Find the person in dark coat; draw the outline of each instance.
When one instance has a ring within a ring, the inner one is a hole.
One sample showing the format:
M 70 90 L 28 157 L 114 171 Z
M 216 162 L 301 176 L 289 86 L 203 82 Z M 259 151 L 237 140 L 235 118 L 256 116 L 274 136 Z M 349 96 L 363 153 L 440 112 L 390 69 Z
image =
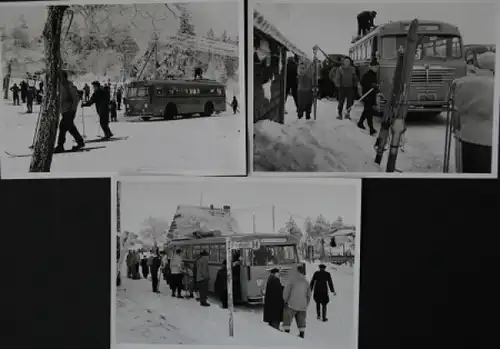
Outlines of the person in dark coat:
M 121 110 L 122 96 L 123 96 L 122 89 L 120 86 L 117 90 L 116 95 L 117 110 Z
M 158 289 L 159 279 L 159 272 L 161 265 L 161 258 L 158 251 L 157 250 L 153 258 L 150 266 L 153 292 L 156 293 L 160 293 Z
M 376 17 L 377 13 L 378 12 L 372 11 L 363 11 L 357 15 L 358 29 L 358 36 L 364 35 L 369 32 L 372 27 L 374 27 L 374 18 Z
M 96 110 L 99 116 L 100 124 L 104 134 L 104 139 L 110 139 L 113 135 L 109 127 L 109 92 L 102 88 L 98 81 L 94 81 L 92 84 L 94 91 L 89 101 L 82 103 L 82 107 L 86 107 L 96 104 Z
M 238 102 L 236 96 L 233 96 L 233 99 L 231 103 L 231 106 L 233 110 L 233 114 L 236 114 L 238 110 Z
M 111 122 L 117 122 L 117 104 L 115 100 L 113 99 L 112 99 L 109 104 L 110 116 Z
M 33 102 L 36 94 L 35 87 L 31 86 L 28 86 L 26 93 L 26 99 L 27 113 L 32 113 L 33 111 Z
M 194 71 L 194 77 L 195 81 L 197 79 L 202 79 L 203 77 L 203 71 L 201 67 L 196 67 Z
M 278 268 L 273 268 L 275 269 L 270 270 L 270 275 L 267 282 L 264 299 L 264 305 L 263 318 L 264 322 L 266 322 L 272 327 L 279 330 L 279 326 L 283 319 L 284 304 L 283 297 L 283 289 L 284 289 L 278 276 L 279 270 Z
M 42 103 L 43 89 L 44 85 L 42 81 L 39 83 L 39 87 L 37 93 L 37 104 L 41 104 Z
M 21 100 L 23 104 L 26 102 L 26 93 L 28 86 L 25 80 L 24 80 L 20 82 L 21 96 Z
M 241 283 L 240 279 L 241 275 L 241 267 L 240 254 L 236 253 L 233 258 L 232 271 L 232 275 L 233 283 L 232 281 L 233 289 L 233 296 L 234 304 L 237 304 L 241 302 L 242 298 L 241 287 Z
M 376 99 L 378 84 L 377 72 L 378 70 L 378 63 L 375 61 L 371 61 L 369 69 L 362 77 L 360 81 L 361 90 L 360 93 L 362 96 L 372 89 L 374 90 L 363 99 L 364 108 L 361 116 L 357 124 L 358 128 L 365 129 L 364 124 L 365 119 L 368 124 L 370 131 L 370 136 L 377 132 L 374 127 L 373 123 L 373 119 L 376 113 L 374 109 L 376 103 Z
M 222 263 L 222 267 L 218 270 L 214 286 L 215 293 L 217 294 L 221 302 L 221 306 L 224 310 L 228 308 L 228 303 L 227 280 L 227 268 L 226 261 L 225 259 Z
M 87 102 L 89 101 L 90 95 L 90 88 L 86 82 L 83 88 L 84 96 L 84 101 Z
M 20 89 L 16 82 L 10 89 L 12 91 L 13 99 L 13 104 L 16 105 L 20 105 L 20 101 L 19 97 Z
M 141 260 L 141 264 L 142 274 L 146 280 L 149 274 L 148 259 L 146 254 L 144 253 Z
M 316 303 L 317 318 L 325 322 L 328 321 L 327 316 L 327 305 L 329 302 L 329 297 L 328 288 L 335 296 L 336 294 L 333 284 L 332 278 L 330 273 L 326 271 L 326 267 L 323 263 L 319 265 L 319 270 L 314 273 L 310 283 L 311 290 L 313 291 L 313 298 Z
M 127 272 L 127 276 L 128 278 L 132 278 L 133 276 L 132 269 L 133 259 L 133 255 L 131 250 L 129 250 L 127 255 L 126 258 Z

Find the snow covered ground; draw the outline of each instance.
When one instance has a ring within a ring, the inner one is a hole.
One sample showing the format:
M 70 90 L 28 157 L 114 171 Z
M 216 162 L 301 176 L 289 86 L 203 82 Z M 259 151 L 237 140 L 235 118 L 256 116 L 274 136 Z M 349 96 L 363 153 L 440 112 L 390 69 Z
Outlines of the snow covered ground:
M 356 105 L 351 112 L 352 121 L 346 120 L 337 120 L 337 102 L 325 99 L 318 101 L 317 121 L 297 120 L 293 99 L 288 98 L 286 108 L 289 113 L 285 117 L 285 125 L 280 125 L 266 121 L 255 124 L 254 148 L 254 171 L 336 172 L 384 172 L 387 158 L 387 150 L 380 167 L 374 163 L 375 152 L 373 148 L 376 138 L 369 135 L 367 131 L 359 129 L 356 124 L 361 115 L 362 105 Z M 397 162 L 397 169 L 402 172 L 425 173 L 423 172 L 441 173 L 443 163 L 445 135 L 445 114 L 434 118 L 412 117 L 407 120 L 407 129 L 405 139 L 404 151 L 399 150 Z M 375 126 L 378 132 L 380 128 L 380 119 L 375 117 Z M 454 169 L 453 145 L 450 168 Z
M 89 143 L 89 146 L 101 146 L 105 147 L 85 152 L 54 155 L 51 172 L 119 172 L 124 173 L 133 172 L 218 175 L 223 174 L 239 175 L 246 174 L 246 155 L 245 118 L 239 112 L 234 116 L 228 105 L 228 111 L 212 117 L 183 119 L 171 121 L 157 120 L 146 122 L 138 120 L 125 120 L 122 114 L 118 115 L 118 122 L 110 124 L 110 128 L 116 137 L 124 137 L 125 139 L 102 143 Z M 25 114 L 25 106 L 13 106 L 11 101 L 5 101 L 0 107 L 2 133 L 0 142 L 5 151 L 15 154 L 29 154 L 40 106 L 35 105 L 33 114 Z M 83 109 L 79 108 L 75 123 L 82 134 L 84 121 L 87 140 L 96 139 L 98 135 L 102 135 L 94 106 Z M 17 177 L 28 173 L 31 157 L 11 158 L 2 153 L 2 178 Z M 68 133 L 65 148 L 70 148 L 73 144 L 73 138 Z
M 338 296 L 332 296 L 328 309 L 329 322 L 321 322 L 316 319 L 315 306 L 311 304 L 308 311 L 308 320 L 305 340 L 297 337 L 298 333 L 294 323 L 290 334 L 274 330 L 262 321 L 262 308 L 237 307 L 234 314 L 235 338 L 228 337 L 228 312 L 220 308 L 216 300 L 211 299 L 212 307 L 203 308 L 194 300 L 172 298 L 165 282 L 161 280 L 160 296 L 151 292 L 151 282 L 147 280 L 138 280 L 122 279 L 122 286 L 118 288 L 116 300 L 116 343 L 179 344 L 197 344 L 216 345 L 229 344 L 236 345 L 283 346 L 299 348 L 354 349 L 354 282 L 353 269 L 349 267 L 333 267 L 328 268 L 332 275 Z M 308 268 L 308 278 L 310 279 L 317 266 L 310 264 Z

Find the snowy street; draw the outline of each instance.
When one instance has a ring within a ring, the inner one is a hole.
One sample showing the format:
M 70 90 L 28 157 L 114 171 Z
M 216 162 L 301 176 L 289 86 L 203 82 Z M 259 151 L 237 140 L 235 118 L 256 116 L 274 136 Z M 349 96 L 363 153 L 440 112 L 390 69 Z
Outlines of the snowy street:
M 190 118 L 171 121 L 156 119 L 146 122 L 136 118 L 123 118 L 123 109 L 118 115 L 118 122 L 109 123 L 111 130 L 118 139 L 110 142 L 88 142 L 88 147 L 99 147 L 86 152 L 53 155 L 51 172 L 137 172 L 183 174 L 193 173 L 204 174 L 246 174 L 245 143 L 245 121 L 241 114 L 234 115 L 229 110 L 225 113 L 205 118 Z M 28 155 L 32 152 L 29 148 L 32 142 L 40 107 L 35 104 L 33 114 L 25 114 L 25 106 L 13 106 L 11 101 L 5 101 L 0 113 L 2 117 L 2 146 L 8 153 Z M 87 141 L 95 140 L 102 132 L 99 126 L 97 113 L 94 106 L 83 109 L 79 107 L 75 123 L 80 132 L 84 134 L 83 119 Z M 5 178 L 22 175 L 28 172 L 31 158 L 27 156 L 15 158 L 2 154 L 2 174 Z M 74 143 L 72 137 L 68 133 L 65 148 L 71 148 Z
M 297 120 L 293 99 L 289 97 L 286 106 L 285 125 L 274 124 L 264 121 L 256 124 L 256 134 L 260 135 L 256 140 L 256 154 L 255 171 L 264 171 L 274 168 L 284 171 L 364 172 L 385 172 L 388 151 L 385 151 L 381 166 L 377 166 L 374 162 L 375 152 L 373 147 L 377 136 L 370 136 L 365 122 L 366 131 L 359 129 L 356 124 L 362 113 L 362 103 L 357 103 L 351 112 L 352 121 L 346 120 L 337 120 L 337 101 L 324 99 L 318 101 L 317 121 Z M 400 172 L 437 173 L 442 172 L 445 135 L 445 113 L 437 117 L 432 118 L 421 115 L 411 116 L 407 121 L 407 128 L 403 150 L 398 151 L 397 168 Z M 285 149 L 280 156 L 275 143 L 281 143 L 284 149 L 296 148 L 293 152 Z M 375 128 L 380 129 L 380 118 L 374 118 Z M 451 169 L 454 170 L 454 157 L 452 145 Z M 273 143 L 274 150 L 270 151 Z M 285 158 L 292 157 L 293 161 Z
M 245 345 L 272 345 L 302 348 L 354 349 L 353 337 L 353 305 L 354 285 L 353 268 L 342 267 L 328 267 L 328 271 L 332 274 L 337 296 L 332 296 L 328 307 L 329 313 L 329 322 L 321 322 L 316 319 L 314 302 L 312 301 L 308 310 L 307 326 L 305 339 L 298 338 L 296 324 L 292 325 L 291 333 L 287 334 L 273 329 L 262 321 L 262 307 L 236 307 L 234 315 L 235 338 L 228 337 L 228 311 L 221 309 L 216 299 L 210 299 L 212 306 L 204 309 L 194 300 L 172 298 L 166 282 L 161 280 L 160 295 L 151 292 L 151 282 L 144 279 L 140 280 L 122 279 L 122 286 L 117 289 L 116 329 L 117 343 L 182 344 L 200 344 L 215 345 L 222 344 Z M 317 267 L 311 264 L 307 266 L 309 281 Z

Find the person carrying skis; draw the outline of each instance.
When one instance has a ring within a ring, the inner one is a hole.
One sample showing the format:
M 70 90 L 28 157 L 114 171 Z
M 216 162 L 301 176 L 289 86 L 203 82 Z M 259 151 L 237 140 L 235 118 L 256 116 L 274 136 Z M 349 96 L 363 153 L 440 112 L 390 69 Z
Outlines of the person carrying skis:
M 326 271 L 326 265 L 320 263 L 319 270 L 314 273 L 310 283 L 311 290 L 313 290 L 313 298 L 316 304 L 317 319 L 320 320 L 320 319 L 324 322 L 328 321 L 327 316 L 327 304 L 329 303 L 329 299 L 328 288 L 332 294 L 336 295 L 333 284 L 332 278 L 330 273 Z
M 372 90 L 363 100 L 364 109 L 358 122 L 357 126 L 362 129 L 365 129 L 364 122 L 366 119 L 370 131 L 370 135 L 374 135 L 377 131 L 374 127 L 373 120 L 375 114 L 376 98 L 378 86 L 377 72 L 378 70 L 378 63 L 374 60 L 370 62 L 369 69 L 362 77 L 360 81 L 359 91 L 360 97 Z
M 66 132 L 70 133 L 76 141 L 77 145 L 73 147 L 73 150 L 82 149 L 85 145 L 83 138 L 74 124 L 74 120 L 76 116 L 78 105 L 80 100 L 77 88 L 73 84 L 72 82 L 68 80 L 68 73 L 65 71 L 61 71 L 60 96 L 60 110 L 62 117 L 59 126 L 59 132 L 56 149 L 54 149 L 54 153 L 60 153 L 65 151 L 64 146 L 66 139 Z
M 113 135 L 109 127 L 109 96 L 108 92 L 103 89 L 98 81 L 94 81 L 92 84 L 94 91 L 89 101 L 82 103 L 82 108 L 90 106 L 95 103 L 97 113 L 99 117 L 100 125 L 103 131 L 104 135 L 104 139 L 110 139 Z

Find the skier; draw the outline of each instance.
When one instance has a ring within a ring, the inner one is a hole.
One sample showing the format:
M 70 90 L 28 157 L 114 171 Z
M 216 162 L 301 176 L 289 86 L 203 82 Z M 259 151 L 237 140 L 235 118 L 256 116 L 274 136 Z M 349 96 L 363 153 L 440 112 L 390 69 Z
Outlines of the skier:
M 236 114 L 237 112 L 238 106 L 238 102 L 235 95 L 234 97 L 233 95 L 233 99 L 231 103 L 231 106 L 233 110 L 233 114 Z
M 183 298 L 182 293 L 182 280 L 183 276 L 181 250 L 177 249 L 174 254 L 174 255 L 170 261 L 170 286 L 172 293 L 172 297 L 175 297 L 177 292 L 177 298 Z
M 267 281 L 264 299 L 264 305 L 263 318 L 264 322 L 266 322 L 272 327 L 279 330 L 279 326 L 283 319 L 284 304 L 283 297 L 283 287 L 279 278 L 277 275 L 279 272 L 279 268 L 274 268 L 270 270 L 270 275 Z
M 20 104 L 19 95 L 20 89 L 16 82 L 10 89 L 12 91 L 13 99 L 13 104 L 19 106 Z
M 286 84 L 285 90 L 286 90 L 286 99 L 290 94 L 294 101 L 296 108 L 298 109 L 297 93 L 298 77 L 297 79 L 298 71 L 298 65 L 297 67 L 298 60 L 298 56 L 295 55 L 294 57 L 289 57 L 287 61 Z
M 369 32 L 372 27 L 374 27 L 374 18 L 376 17 L 377 13 L 378 12 L 372 11 L 363 11 L 357 15 L 358 31 L 358 37 L 362 35 L 364 35 Z
M 310 283 L 311 290 L 313 290 L 313 298 L 316 304 L 317 319 L 320 320 L 320 319 L 324 322 L 328 321 L 327 316 L 327 305 L 329 302 L 328 288 L 333 295 L 336 295 L 333 284 L 332 278 L 330 273 L 326 271 L 326 267 L 323 263 L 319 265 L 319 270 L 314 273 Z
M 310 119 L 313 101 L 313 70 L 311 62 L 303 60 L 300 64 L 298 70 L 297 98 L 298 106 L 298 119 L 302 119 L 305 113 L 306 117 L 306 121 Z
M 119 87 L 117 90 L 116 94 L 117 110 L 121 110 L 122 96 L 122 87 Z
M 475 75 L 465 76 L 454 81 L 454 109 L 453 113 L 455 129 L 455 133 L 460 141 L 461 155 L 461 168 L 456 169 L 463 173 L 490 173 L 492 166 L 492 153 L 494 89 L 495 71 L 495 53 L 491 52 L 486 52 L 478 57 L 478 68 Z
M 68 80 L 68 74 L 65 70 L 61 72 L 60 97 L 60 110 L 62 117 L 59 126 L 59 133 L 57 143 L 57 145 L 54 150 L 54 153 L 61 153 L 65 151 L 64 146 L 66 139 L 66 132 L 70 133 L 76 141 L 77 145 L 73 147 L 73 150 L 82 149 L 85 145 L 83 138 L 76 127 L 74 123 L 78 107 L 78 104 L 80 100 L 77 88 L 73 84 L 72 82 Z
M 228 308 L 228 304 L 227 273 L 227 268 L 226 261 L 225 259 L 222 263 L 222 267 L 218 270 L 214 286 L 215 293 L 217 294 L 221 302 L 221 306 L 224 310 Z
M 26 93 L 28 85 L 27 84 L 25 80 L 24 80 L 20 82 L 21 96 L 21 100 L 23 104 L 26 103 Z
M 211 306 L 207 301 L 208 293 L 208 289 L 210 277 L 208 263 L 208 254 L 205 250 L 200 253 L 200 257 L 197 262 L 196 271 L 196 278 L 198 285 L 199 295 L 199 299 L 200 305 L 206 307 Z
M 302 266 L 298 266 L 296 275 L 285 287 L 283 293 L 283 297 L 285 308 L 283 318 L 283 328 L 286 333 L 290 333 L 290 328 L 293 318 L 296 321 L 299 332 L 299 337 L 303 339 L 305 335 L 307 312 L 307 308 L 311 299 L 311 293 L 310 285 L 305 276 L 305 268 Z
M 374 60 L 369 64 L 369 69 L 362 77 L 360 81 L 360 89 L 359 93 L 361 96 L 367 93 L 372 89 L 373 89 L 363 100 L 364 108 L 360 118 L 357 124 L 358 128 L 365 129 L 364 124 L 365 119 L 368 124 L 370 131 L 370 136 L 377 132 L 374 127 L 373 123 L 373 119 L 375 114 L 374 108 L 376 104 L 376 97 L 378 85 L 377 83 L 377 79 L 378 63 Z
M 82 107 L 86 107 L 96 104 L 96 110 L 99 116 L 100 124 L 104 134 L 104 139 L 110 139 L 113 135 L 109 127 L 109 96 L 108 92 L 103 89 L 98 81 L 94 81 L 92 84 L 94 91 L 88 102 L 82 103 Z
M 117 122 L 117 104 L 115 100 L 113 98 L 109 103 L 110 121 L 113 122 Z
M 153 256 L 150 267 L 152 283 L 152 288 L 154 293 L 160 293 L 158 288 L 159 284 L 159 272 L 161 265 L 161 258 L 157 249 L 156 252 Z
M 26 99 L 27 113 L 32 113 L 33 111 L 33 103 L 36 93 L 35 87 L 34 86 L 30 86 L 28 85 L 26 93 Z
M 346 109 L 350 109 L 354 102 L 354 98 L 355 90 L 354 88 L 358 86 L 358 79 L 355 67 L 351 65 L 351 60 L 347 57 L 342 61 L 342 66 L 337 69 L 335 79 L 335 84 L 338 89 L 338 115 L 337 119 L 342 120 L 343 118 L 342 114 L 344 103 L 346 102 Z M 350 119 L 349 113 L 345 118 Z
M 84 99 L 85 97 L 84 101 L 87 102 L 88 102 L 88 101 L 90 97 L 90 88 L 86 82 L 83 88 L 84 94 Z

